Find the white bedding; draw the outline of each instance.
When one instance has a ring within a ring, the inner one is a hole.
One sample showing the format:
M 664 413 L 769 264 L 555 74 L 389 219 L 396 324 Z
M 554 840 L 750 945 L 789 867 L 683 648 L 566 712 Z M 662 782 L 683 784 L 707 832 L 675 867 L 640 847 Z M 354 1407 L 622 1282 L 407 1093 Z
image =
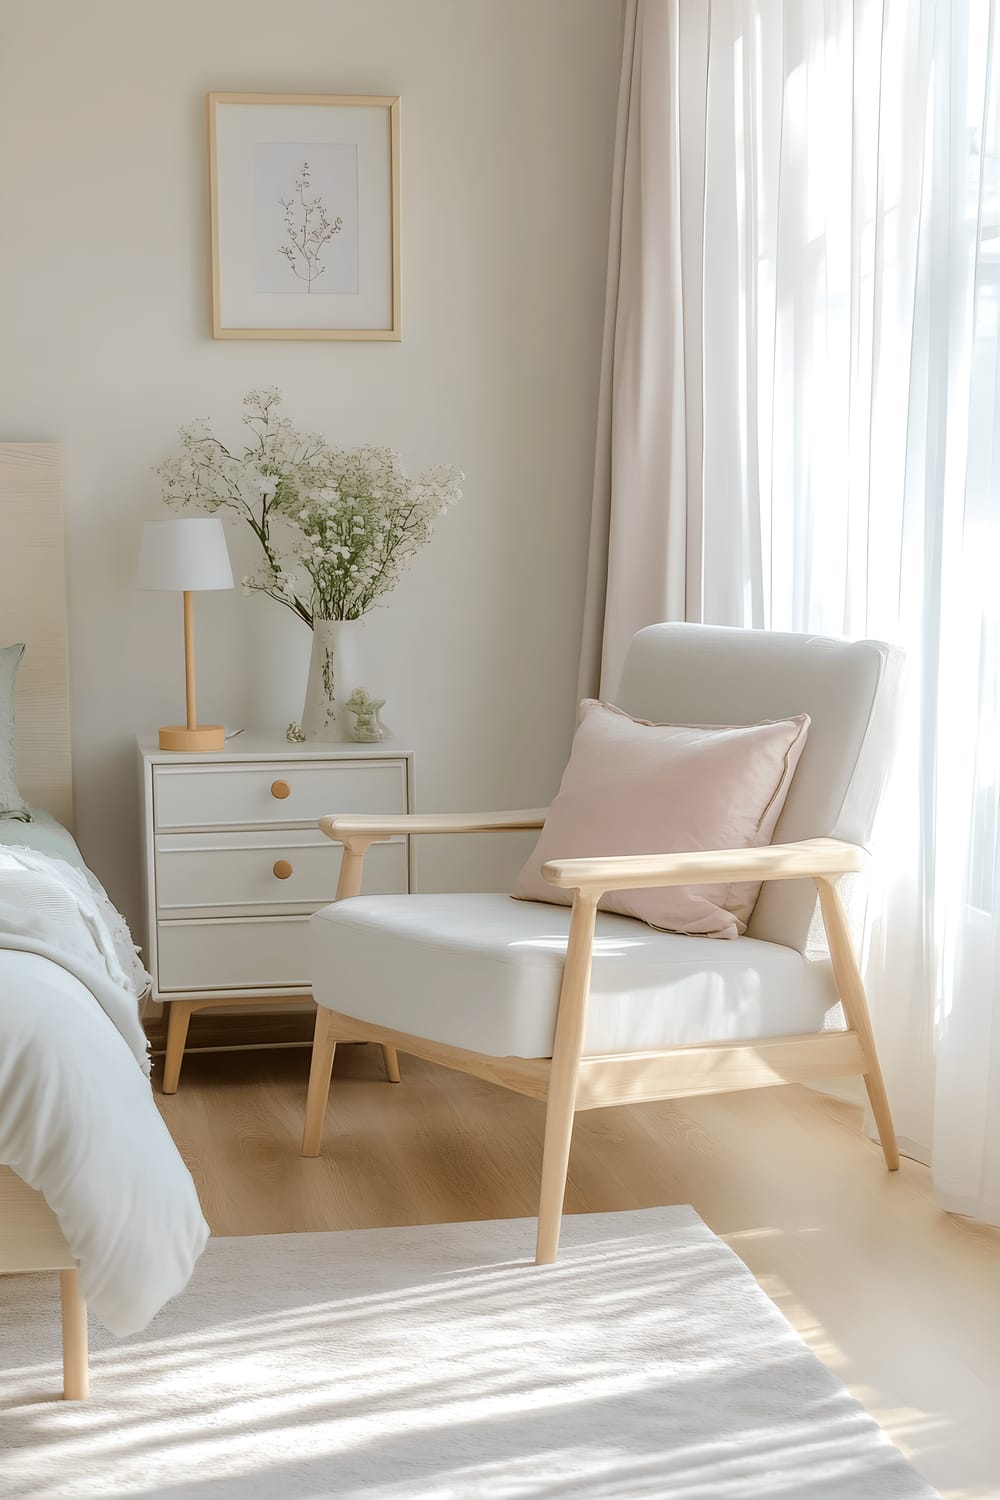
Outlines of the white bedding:
M 22 939 L 12 930 L 11 867 L 0 855 L 0 1150 L 0 1160 L 45 1196 L 79 1265 L 81 1291 L 95 1314 L 114 1334 L 141 1330 L 164 1303 L 183 1289 L 209 1236 L 194 1186 L 156 1108 L 144 1069 L 145 1054 L 134 991 L 123 990 L 119 979 L 127 979 L 111 933 L 89 912 L 82 891 L 76 911 L 81 924 L 75 953 L 66 949 L 73 922 L 72 903 L 60 901 L 54 884 L 40 907 L 38 897 L 45 890 L 37 854 L 25 873 L 36 932 Z
M 0 847 L 0 947 L 38 954 L 66 968 L 85 985 L 128 1044 L 144 1073 L 149 1074 L 148 1044 L 139 1019 L 138 1000 L 147 993 L 150 978 L 138 958 L 126 924 L 95 879 L 63 859 L 26 847 Z

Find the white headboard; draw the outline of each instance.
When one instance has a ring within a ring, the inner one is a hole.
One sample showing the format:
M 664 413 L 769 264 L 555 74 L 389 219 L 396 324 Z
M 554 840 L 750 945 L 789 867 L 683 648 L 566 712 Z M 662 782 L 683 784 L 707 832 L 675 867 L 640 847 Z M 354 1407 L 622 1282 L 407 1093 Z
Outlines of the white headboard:
M 18 673 L 16 699 L 16 750 L 18 787 L 27 801 L 52 812 L 62 822 L 72 829 L 73 811 L 67 659 L 66 580 L 58 446 L 44 443 L 0 444 L 0 646 L 23 641 L 27 648 Z

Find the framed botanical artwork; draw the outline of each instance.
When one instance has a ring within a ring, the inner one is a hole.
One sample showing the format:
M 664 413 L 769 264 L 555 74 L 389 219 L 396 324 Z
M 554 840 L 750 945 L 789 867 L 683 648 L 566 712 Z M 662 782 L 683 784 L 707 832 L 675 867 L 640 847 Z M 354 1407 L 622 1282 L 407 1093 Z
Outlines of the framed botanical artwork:
M 391 96 L 364 96 L 213 93 L 208 95 L 209 168 L 212 259 L 212 331 L 214 338 L 398 340 L 400 336 L 399 163 L 399 99 Z

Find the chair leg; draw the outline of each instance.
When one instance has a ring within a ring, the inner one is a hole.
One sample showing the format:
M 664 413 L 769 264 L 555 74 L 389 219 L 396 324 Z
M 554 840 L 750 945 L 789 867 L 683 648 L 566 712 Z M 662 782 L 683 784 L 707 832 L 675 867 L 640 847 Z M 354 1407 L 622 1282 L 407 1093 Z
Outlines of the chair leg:
M 301 1151 L 301 1156 L 318 1157 L 329 1094 L 336 1043 L 333 1026 L 329 1010 L 321 1005 L 317 1009 Z
M 537 1265 L 552 1264 L 557 1258 L 569 1157 L 574 1122 L 576 1090 L 584 1035 L 596 916 L 596 898 L 584 898 L 578 891 L 575 895 L 560 994 L 548 1088 L 535 1261 Z
M 190 1020 L 194 1006 L 189 1002 L 175 1000 L 170 1002 L 167 1029 L 162 1090 L 164 1094 L 172 1095 L 177 1091 Z
M 835 885 L 824 877 L 816 877 L 815 881 L 819 894 L 822 915 L 828 940 L 832 967 L 848 1025 L 858 1035 L 866 1065 L 864 1081 L 877 1127 L 887 1169 L 892 1172 L 899 1168 L 900 1159 L 891 1112 L 872 1027 L 865 989 L 851 940 L 844 909 Z
M 64 1400 L 87 1400 L 89 1391 L 87 1308 L 79 1289 L 78 1273 L 75 1268 L 60 1271 L 61 1314 L 62 1325 Z
M 393 1047 L 382 1045 L 381 1051 L 388 1082 L 397 1083 L 401 1082 L 399 1068 L 397 1050 Z
M 573 1097 L 563 1088 L 558 1095 L 551 1086 L 547 1102 L 539 1204 L 535 1264 L 542 1265 L 554 1263 L 557 1258 L 572 1136 L 574 1127 L 575 1113 Z

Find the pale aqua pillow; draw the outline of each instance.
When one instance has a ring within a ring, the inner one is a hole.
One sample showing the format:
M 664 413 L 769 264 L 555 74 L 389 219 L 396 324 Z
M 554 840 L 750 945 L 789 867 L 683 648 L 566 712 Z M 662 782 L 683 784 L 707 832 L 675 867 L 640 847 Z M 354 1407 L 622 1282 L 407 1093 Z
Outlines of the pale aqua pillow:
M 17 670 L 25 650 L 24 644 L 20 643 L 0 648 L 0 818 L 12 818 L 30 821 L 32 817 L 17 788 L 15 769 L 14 721 L 14 699 Z

